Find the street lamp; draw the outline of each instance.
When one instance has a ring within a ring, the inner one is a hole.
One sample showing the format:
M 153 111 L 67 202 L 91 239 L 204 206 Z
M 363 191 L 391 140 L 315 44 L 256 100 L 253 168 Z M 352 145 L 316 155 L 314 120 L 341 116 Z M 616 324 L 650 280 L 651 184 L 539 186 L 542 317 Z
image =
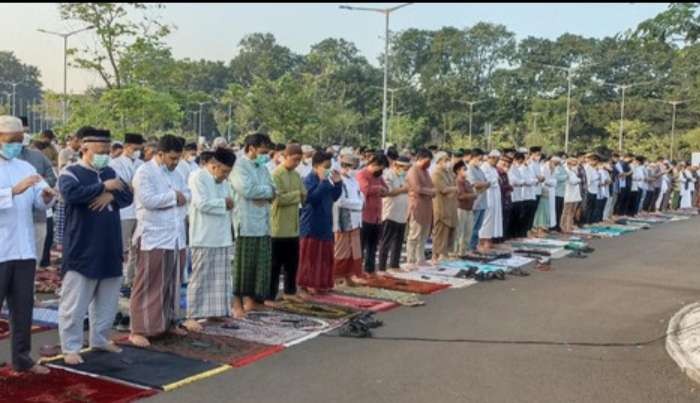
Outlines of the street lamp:
M 619 138 L 618 151 L 622 153 L 623 143 L 623 138 L 624 116 L 625 94 L 627 89 L 637 86 L 644 85 L 651 83 L 651 81 L 647 81 L 643 82 L 640 82 L 628 84 L 609 83 L 605 82 L 601 84 L 609 86 L 621 91 L 621 104 L 620 121 Z
M 567 108 L 566 117 L 565 134 L 564 151 L 568 154 L 568 150 L 570 127 L 570 114 L 571 100 L 572 80 L 573 74 L 575 71 L 584 67 L 589 67 L 598 63 L 590 63 L 583 65 L 575 66 L 571 65 L 567 67 L 563 66 L 553 65 L 548 64 L 536 63 L 542 66 L 556 69 L 567 72 Z
M 84 31 L 93 29 L 96 27 L 91 25 L 91 26 L 65 33 L 55 32 L 42 29 L 38 29 L 38 31 L 46 34 L 58 36 L 63 38 L 64 44 L 64 68 L 63 91 L 63 100 L 62 105 L 63 123 L 65 124 L 67 120 L 67 110 L 66 106 L 67 92 L 67 59 L 68 41 L 68 37 Z
M 473 109 L 474 105 L 485 102 L 486 101 L 468 101 L 458 100 L 459 103 L 465 104 L 469 105 L 469 138 L 470 146 L 472 143 L 472 131 L 473 113 Z
M 201 137 L 202 136 L 203 108 L 204 105 L 211 103 L 212 102 L 206 101 L 208 102 L 196 102 L 199 106 L 199 120 L 198 125 L 199 127 L 198 132 L 198 136 Z
M 4 84 L 7 84 L 12 86 L 12 90 L 11 95 L 12 96 L 11 111 L 13 116 L 16 115 L 16 89 L 17 85 L 21 84 L 23 82 L 19 81 L 17 82 L 4 82 Z
M 414 3 L 405 3 L 394 7 L 388 8 L 356 7 L 343 5 L 339 6 L 340 9 L 354 11 L 369 11 L 384 14 L 385 18 L 385 43 L 384 66 L 384 83 L 382 113 L 382 149 L 386 148 L 387 115 L 388 72 L 389 58 L 388 60 L 389 42 L 389 18 L 391 13 Z
M 672 105 L 671 133 L 669 159 L 672 160 L 674 159 L 674 154 L 675 132 L 675 127 L 676 113 L 677 105 L 683 104 L 689 102 L 689 100 L 671 100 L 671 101 L 656 99 L 652 100 L 665 103 Z
M 533 134 L 537 135 L 537 117 L 542 114 L 539 112 L 532 112 L 531 114 L 533 117 L 533 124 L 534 128 L 533 130 Z

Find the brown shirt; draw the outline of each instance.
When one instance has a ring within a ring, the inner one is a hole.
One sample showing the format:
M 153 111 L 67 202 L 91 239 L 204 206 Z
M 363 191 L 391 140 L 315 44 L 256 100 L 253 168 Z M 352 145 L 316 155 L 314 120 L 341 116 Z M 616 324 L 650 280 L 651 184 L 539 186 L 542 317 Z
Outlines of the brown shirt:
M 433 184 L 428 171 L 413 165 L 409 170 L 407 174 L 407 183 L 409 191 L 409 219 L 413 220 L 422 225 L 430 226 L 432 223 L 432 200 L 434 192 Z
M 449 227 L 455 227 L 457 223 L 457 197 L 456 193 L 448 193 L 447 188 L 456 186 L 453 173 L 445 168 L 436 168 L 432 175 L 432 180 L 436 190 L 436 195 L 433 201 L 434 222 L 441 222 Z
M 458 207 L 461 209 L 471 211 L 473 207 L 474 201 L 477 195 L 471 184 L 464 178 L 460 179 L 457 179 L 458 195 L 457 193 Z

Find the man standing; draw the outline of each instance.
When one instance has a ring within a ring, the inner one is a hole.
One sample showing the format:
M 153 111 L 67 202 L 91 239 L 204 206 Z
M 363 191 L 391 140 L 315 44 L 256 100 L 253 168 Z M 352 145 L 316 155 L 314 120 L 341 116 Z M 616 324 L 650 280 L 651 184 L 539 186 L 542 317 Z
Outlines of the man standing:
M 296 169 L 302 160 L 302 147 L 297 144 L 288 144 L 284 151 L 284 160 L 272 173 L 272 178 L 275 188 L 275 196 L 271 208 L 271 243 L 272 253 L 270 291 L 267 299 L 274 302 L 279 291 L 280 274 L 284 272 L 284 282 L 283 299 L 296 299 L 297 289 L 296 281 L 299 258 L 300 205 L 304 203 L 306 196 L 306 189 L 299 174 Z
M 183 151 L 182 141 L 171 135 L 164 135 L 159 141 L 157 154 L 149 161 L 137 169 L 133 182 L 137 224 L 133 240 L 139 248 L 138 266 L 133 283 L 130 303 L 131 333 L 129 339 L 135 346 L 146 347 L 150 345 L 147 337 L 157 336 L 169 330 L 179 334 L 184 333 L 174 325 L 179 316 L 180 288 L 183 267 L 186 263 L 185 206 L 190 200 L 190 193 L 181 175 L 175 171 Z
M 475 147 L 471 152 L 471 158 L 469 163 L 468 176 L 468 180 L 473 186 L 477 194 L 477 198 L 474 202 L 473 209 L 473 223 L 472 234 L 469 246 L 471 251 L 475 251 L 479 245 L 480 232 L 484 220 L 485 212 L 488 207 L 487 192 L 490 186 L 490 184 L 481 168 L 480 168 L 484 154 L 483 150 Z
M 429 150 L 422 148 L 416 153 L 416 162 L 409 170 L 407 176 L 407 183 L 409 192 L 408 215 L 409 225 L 408 229 L 407 252 L 407 261 L 409 268 L 414 269 L 421 265 L 425 265 L 425 244 L 430 233 L 433 218 L 432 205 L 432 199 L 435 195 L 435 190 L 431 179 L 428 170 L 431 164 L 433 156 Z
M 108 338 L 117 310 L 122 271 L 123 253 L 119 209 L 131 204 L 134 198 L 130 189 L 109 166 L 110 134 L 108 130 L 81 131 L 82 160 L 64 169 L 59 177 L 59 188 L 65 204 L 65 240 L 62 269 L 63 277 L 58 315 L 61 347 L 67 365 L 76 365 L 84 362 L 79 354 L 83 346 L 83 321 L 89 309 L 90 337 L 90 348 L 113 352 L 122 351 Z
M 599 159 L 597 155 L 592 153 L 586 156 L 586 163 L 584 167 L 586 178 L 586 190 L 584 214 L 583 224 L 592 224 L 597 222 L 596 217 L 599 194 L 601 179 L 598 169 Z
M 493 239 L 503 236 L 503 221 L 502 216 L 501 193 L 499 182 L 499 176 L 496 167 L 498 160 L 502 154 L 497 150 L 492 150 L 488 155 L 487 159 L 480 167 L 489 186 L 486 192 L 486 205 L 484 215 L 483 222 L 478 235 L 484 251 L 490 251 Z
M 144 141 L 143 135 L 134 133 L 125 133 L 124 150 L 121 156 L 110 161 L 110 166 L 129 188 L 133 190 L 133 180 L 135 172 L 143 163 L 140 159 Z M 125 287 L 130 289 L 133 281 L 137 255 L 137 249 L 132 240 L 136 226 L 136 213 L 133 203 L 120 210 L 122 238 L 122 245 L 124 249 L 125 261 L 125 265 L 123 274 Z
M 433 226 L 432 239 L 433 243 L 432 258 L 433 265 L 437 265 L 440 259 L 446 259 L 452 252 L 454 241 L 455 229 L 457 225 L 457 198 L 458 188 L 456 184 L 454 174 L 451 168 L 450 157 L 446 152 L 441 151 L 435 154 L 435 166 L 431 177 L 436 193 L 433 199 Z
M 389 270 L 396 271 L 400 270 L 399 262 L 403 243 L 405 236 L 406 223 L 408 216 L 408 187 L 406 183 L 406 173 L 410 166 L 410 161 L 408 157 L 400 156 L 393 163 L 391 169 L 386 171 L 384 175 L 384 180 L 388 187 L 388 191 L 386 195 L 382 200 L 383 205 L 382 212 L 383 227 L 382 228 L 382 238 L 379 249 L 379 271 L 385 271 L 387 267 L 387 260 L 389 260 Z
M 525 189 L 525 181 L 522 174 L 521 166 L 524 162 L 524 154 L 520 152 L 515 152 L 513 158 L 513 162 L 508 172 L 508 179 L 513 189 L 511 193 L 511 218 L 508 228 L 504 228 L 508 238 L 517 238 L 526 236 L 527 231 L 524 224 L 525 220 L 525 203 L 523 197 Z
M 362 214 L 361 241 L 362 249 L 362 254 L 364 258 L 364 271 L 370 275 L 375 275 L 375 267 L 377 248 L 381 238 L 381 221 L 382 199 L 385 196 L 388 189 L 382 178 L 383 170 L 388 167 L 388 161 L 385 155 L 380 151 L 373 154 L 370 158 L 366 167 L 357 173 L 356 177 L 359 187 L 365 198 Z
M 233 253 L 233 241 L 231 227 L 231 212 L 233 208 L 233 197 L 228 179 L 235 161 L 235 155 L 231 150 L 224 148 L 217 148 L 205 167 L 190 174 L 189 187 L 191 192 L 189 236 L 192 258 L 192 273 L 187 289 L 187 319 L 183 324 L 189 331 L 200 331 L 203 329 L 196 319 L 222 318 L 230 315 L 232 287 L 230 263 Z
M 37 258 L 32 217 L 32 209 L 44 209 L 53 201 L 55 194 L 36 172 L 32 165 L 17 158 L 22 150 L 23 132 L 21 120 L 12 116 L 0 116 L 0 306 L 7 300 L 9 312 L 11 335 L 12 366 L 15 371 L 28 371 L 39 374 L 45 374 L 49 372 L 48 368 L 36 364 L 30 356 L 31 348 L 31 328 L 34 297 L 34 278 Z

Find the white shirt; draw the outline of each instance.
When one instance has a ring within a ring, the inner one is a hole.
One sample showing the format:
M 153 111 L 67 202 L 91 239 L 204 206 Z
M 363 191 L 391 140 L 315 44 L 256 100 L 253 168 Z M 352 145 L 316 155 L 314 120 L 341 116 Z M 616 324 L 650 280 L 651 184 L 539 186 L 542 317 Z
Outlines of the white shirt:
M 308 164 L 304 161 L 302 160 L 299 165 L 295 168 L 296 172 L 301 176 L 302 182 L 307 175 L 312 171 L 312 166 L 310 160 Z
M 600 183 L 600 175 L 597 169 L 587 164 L 584 166 L 585 171 L 587 180 L 587 193 L 597 195 L 599 191 Z
M 109 166 L 114 169 L 118 177 L 119 177 L 126 183 L 133 186 L 133 178 L 136 171 L 143 163 L 143 161 L 139 159 L 132 159 L 124 155 L 110 161 Z M 120 210 L 120 220 L 131 220 L 136 219 L 136 215 L 134 203 L 121 209 Z
M 581 180 L 578 176 L 578 169 L 571 169 L 567 166 L 565 169 L 568 176 L 568 181 L 567 179 L 564 200 L 565 203 L 576 203 L 582 201 L 580 184 Z
M 523 164 L 519 167 L 521 176 L 523 178 L 524 184 L 522 194 L 523 197 L 522 200 L 536 200 L 535 187 L 538 182 L 537 178 L 534 176 L 533 172 L 528 165 Z
M 342 175 L 342 185 L 343 187 L 340 198 L 334 203 L 333 210 L 333 231 L 336 232 L 340 231 L 339 220 L 339 208 L 345 208 L 351 210 L 350 219 L 351 229 L 360 228 L 362 223 L 362 211 L 365 199 L 363 194 L 353 172 L 348 176 Z
M 133 179 L 134 193 L 137 221 L 133 242 L 141 238 L 140 248 L 145 251 L 156 249 L 176 250 L 186 248 L 185 220 L 186 206 L 176 206 L 176 191 L 182 192 L 188 203 L 191 199 L 190 192 L 185 183 L 181 174 L 175 171 L 170 171 L 159 165 L 154 158 L 138 168 Z
M 29 188 L 21 194 L 12 196 L 12 187 L 25 178 L 38 173 L 34 167 L 25 161 L 16 158 L 9 160 L 0 157 L 0 263 L 17 260 L 37 259 L 36 252 L 33 213 L 33 208 L 44 210 L 48 207 L 43 201 L 42 192 L 48 185 L 44 180 Z
M 644 167 L 641 165 L 632 165 L 632 182 L 631 191 L 636 192 L 645 189 L 644 184 L 645 173 L 644 172 Z
M 182 176 L 184 180 L 185 184 L 187 184 L 191 173 L 197 170 L 198 166 L 195 161 L 188 161 L 183 158 L 179 162 L 176 168 L 176 172 L 179 172 Z
M 537 176 L 542 176 L 542 164 L 538 161 L 531 160 L 528 162 L 528 166 L 533 176 L 537 182 L 535 186 L 533 187 L 534 195 L 537 196 L 542 194 L 542 188 L 543 184 L 539 182 Z
M 519 202 L 523 200 L 523 193 L 525 188 L 524 186 L 525 182 L 521 173 L 520 166 L 513 164 L 510 168 L 508 172 L 508 179 L 510 184 L 513 188 L 513 191 L 511 193 L 511 202 Z
M 598 168 L 598 172 L 600 176 L 600 182 L 599 191 L 597 195 L 597 199 L 601 199 L 610 197 L 609 184 L 603 184 L 611 179 L 609 172 L 604 168 Z
M 402 224 L 407 222 L 408 214 L 408 193 L 402 193 L 394 196 L 389 196 L 382 198 L 382 220 L 390 220 Z M 399 177 L 393 169 L 389 169 L 384 171 L 384 180 L 390 192 L 406 185 L 406 175 Z

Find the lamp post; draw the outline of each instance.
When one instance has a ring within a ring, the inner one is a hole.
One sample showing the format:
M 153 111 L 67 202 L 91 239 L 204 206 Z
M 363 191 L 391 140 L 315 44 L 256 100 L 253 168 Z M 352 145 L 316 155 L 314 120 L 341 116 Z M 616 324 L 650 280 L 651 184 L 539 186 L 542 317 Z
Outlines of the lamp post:
M 205 102 L 196 102 L 199 106 L 199 120 L 198 125 L 199 127 L 198 132 L 198 136 L 201 137 L 202 135 L 203 112 L 203 106 L 210 103 L 209 101 Z
M 69 32 L 63 33 L 50 31 L 42 29 L 38 29 L 38 31 L 46 34 L 58 36 L 63 38 L 64 44 L 64 67 L 63 90 L 62 110 L 63 120 L 64 125 L 67 120 L 67 109 L 66 105 L 67 91 L 67 62 L 68 40 L 69 37 L 78 33 L 88 30 L 94 29 L 96 27 L 91 25 L 87 27 Z
M 367 11 L 376 12 L 385 15 L 385 41 L 384 64 L 384 83 L 382 113 L 382 149 L 386 148 L 387 115 L 388 75 L 389 57 L 388 59 L 389 43 L 389 18 L 391 13 L 409 5 L 414 3 L 405 3 L 394 7 L 388 8 L 357 7 L 342 5 L 338 7 L 341 9 L 355 11 Z
M 536 63 L 542 66 L 556 69 L 567 72 L 567 106 L 566 119 L 565 132 L 564 151 L 568 154 L 568 148 L 570 132 L 571 97 L 572 83 L 573 73 L 578 70 L 584 67 L 589 67 L 598 63 L 587 63 L 589 64 L 575 66 L 571 65 L 567 67 L 555 65 Z
M 21 81 L 17 82 L 4 82 L 4 83 L 12 86 L 12 90 L 10 94 L 11 94 L 12 98 L 11 109 L 11 113 L 13 116 L 16 115 L 16 89 L 17 85 L 21 84 Z
M 627 89 L 637 86 L 644 85 L 650 83 L 650 81 L 646 81 L 644 82 L 640 82 L 628 84 L 624 84 L 610 83 L 604 82 L 603 85 L 607 85 L 615 88 L 621 91 L 621 101 L 620 118 L 619 141 L 618 148 L 618 152 L 622 152 L 623 146 L 624 117 L 625 93 Z
M 460 103 L 469 105 L 469 138 L 470 146 L 472 143 L 472 133 L 473 113 L 473 109 L 474 105 L 485 102 L 486 101 L 467 101 L 459 100 L 458 102 Z
M 673 100 L 669 101 L 667 100 L 653 99 L 656 101 L 661 102 L 672 105 L 672 115 L 671 126 L 670 143 L 669 156 L 669 160 L 674 160 L 675 132 L 675 126 L 677 106 L 686 103 L 690 100 Z
M 534 112 L 530 113 L 533 115 L 533 126 L 534 126 L 533 130 L 533 134 L 537 135 L 537 117 L 542 114 L 539 112 Z

